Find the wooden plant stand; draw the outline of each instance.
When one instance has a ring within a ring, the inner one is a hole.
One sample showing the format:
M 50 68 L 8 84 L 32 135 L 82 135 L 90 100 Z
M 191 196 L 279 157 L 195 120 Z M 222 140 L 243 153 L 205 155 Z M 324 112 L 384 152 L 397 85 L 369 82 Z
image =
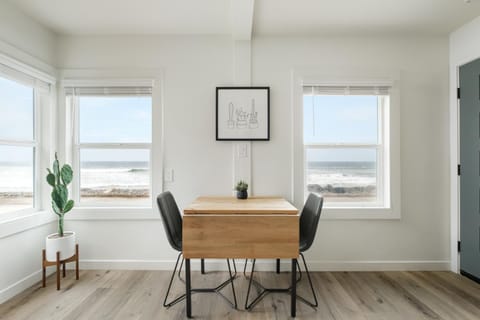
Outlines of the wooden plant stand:
M 56 252 L 56 261 L 46 261 L 46 251 L 44 248 L 42 251 L 42 287 L 46 287 L 46 267 L 56 265 L 57 290 L 60 290 L 60 266 L 63 265 L 63 277 L 67 276 L 66 275 L 66 263 L 72 262 L 76 262 L 76 280 L 79 280 L 79 246 L 77 243 L 75 249 L 75 254 L 69 258 L 60 261 L 60 252 Z

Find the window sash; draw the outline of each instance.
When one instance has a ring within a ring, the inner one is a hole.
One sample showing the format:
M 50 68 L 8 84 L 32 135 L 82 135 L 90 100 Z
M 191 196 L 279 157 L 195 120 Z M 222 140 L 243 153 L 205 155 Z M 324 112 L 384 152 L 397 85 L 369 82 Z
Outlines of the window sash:
M 74 142 L 73 147 L 73 159 L 74 179 L 75 183 L 72 184 L 73 198 L 76 203 L 76 207 L 81 208 L 116 208 L 114 209 L 123 208 L 129 209 L 136 208 L 153 208 L 153 172 L 152 168 L 153 158 L 153 150 L 152 143 L 111 143 L 107 142 L 97 143 L 80 143 L 80 128 L 79 105 L 79 98 L 81 95 L 90 96 L 133 96 L 137 95 L 148 96 L 152 96 L 152 87 L 90 87 L 70 88 L 66 87 L 66 99 L 70 99 L 73 117 L 72 118 L 72 138 Z M 101 150 L 116 149 L 144 149 L 149 151 L 148 167 L 149 173 L 149 195 L 148 204 L 139 206 L 135 204 L 131 205 L 126 202 L 115 206 L 111 204 L 90 201 L 86 203 L 81 201 L 80 156 L 81 149 L 97 149 Z M 98 94 L 94 94 L 96 89 Z M 137 92 L 131 89 L 137 89 Z
M 377 96 L 377 143 L 306 143 L 304 140 L 303 147 L 304 170 L 303 175 L 304 199 L 308 195 L 307 176 L 307 150 L 312 149 L 375 149 L 377 157 L 376 162 L 377 202 L 337 202 L 333 203 L 325 202 L 325 208 L 345 209 L 364 208 L 390 208 L 389 197 L 390 188 L 386 182 L 389 174 L 386 169 L 387 167 L 387 161 L 389 161 L 388 152 L 386 148 L 385 122 L 389 120 L 385 118 L 386 114 L 385 110 L 387 101 L 386 98 L 390 99 L 390 86 L 303 86 L 303 96 L 308 95 L 372 95 Z
M 0 139 L 0 145 L 6 146 L 23 147 L 32 148 L 33 157 L 32 180 L 32 200 L 31 207 L 18 210 L 9 211 L 1 214 L 2 219 L 14 217 L 20 215 L 32 213 L 40 210 L 41 204 L 41 177 L 39 168 L 40 162 L 40 142 L 39 144 L 40 136 L 40 128 L 39 124 L 40 120 L 38 115 L 39 97 L 39 90 L 35 85 L 35 83 L 30 83 L 13 76 L 6 76 L 0 71 L 0 77 L 4 77 L 10 80 L 32 87 L 34 96 L 33 103 L 33 119 L 32 123 L 33 127 L 33 139 L 18 140 L 14 139 Z M 23 73 L 10 69 L 11 73 L 15 75 Z M 5 71 L 1 68 L 9 68 L 0 64 L 0 70 Z

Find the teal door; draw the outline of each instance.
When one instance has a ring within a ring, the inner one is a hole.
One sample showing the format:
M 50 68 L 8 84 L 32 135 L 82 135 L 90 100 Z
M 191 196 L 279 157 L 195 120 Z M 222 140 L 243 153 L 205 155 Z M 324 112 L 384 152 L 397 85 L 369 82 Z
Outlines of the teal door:
M 460 238 L 461 242 L 460 259 L 460 269 L 463 274 L 475 280 L 480 281 L 480 59 L 479 59 L 460 67 L 460 161 L 461 165 L 460 186 Z

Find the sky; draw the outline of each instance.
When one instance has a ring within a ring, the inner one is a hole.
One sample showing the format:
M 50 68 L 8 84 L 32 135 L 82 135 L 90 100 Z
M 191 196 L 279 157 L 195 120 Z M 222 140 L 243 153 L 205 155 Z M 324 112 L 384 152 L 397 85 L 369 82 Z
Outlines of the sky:
M 33 125 L 34 113 L 33 102 L 34 100 L 33 89 L 10 80 L 0 77 L 0 140 L 8 140 L 33 141 Z M 0 146 L 0 162 L 19 161 L 26 163 L 32 163 L 33 157 L 33 152 L 32 148 L 24 147 Z
M 79 133 L 80 143 L 151 143 L 152 139 L 152 102 L 151 97 L 142 96 L 122 97 L 100 97 L 80 97 L 79 102 Z M 80 155 L 81 161 L 149 161 L 149 154 L 148 150 L 106 150 L 84 149 Z
M 33 139 L 33 98 L 34 100 L 33 89 L 15 82 L 0 77 L 0 139 L 31 140 Z
M 308 144 L 321 143 L 329 144 L 342 143 L 376 144 L 378 140 L 377 116 L 378 118 L 377 96 L 345 95 L 304 95 L 304 143 Z M 372 149 L 321 149 L 307 152 L 307 157 L 308 161 L 376 161 L 376 152 Z

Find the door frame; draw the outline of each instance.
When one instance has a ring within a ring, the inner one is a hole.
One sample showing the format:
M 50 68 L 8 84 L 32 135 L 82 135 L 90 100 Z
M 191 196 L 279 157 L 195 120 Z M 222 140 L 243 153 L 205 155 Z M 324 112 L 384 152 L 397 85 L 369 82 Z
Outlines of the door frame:
M 460 176 L 458 176 L 457 166 L 460 162 L 460 101 L 457 97 L 457 88 L 459 88 L 460 76 L 460 67 L 476 60 L 480 59 L 480 55 L 476 57 L 468 59 L 454 64 L 454 72 L 451 72 L 450 77 L 450 152 L 450 271 L 457 273 L 460 273 L 460 254 L 457 245 L 460 240 Z

